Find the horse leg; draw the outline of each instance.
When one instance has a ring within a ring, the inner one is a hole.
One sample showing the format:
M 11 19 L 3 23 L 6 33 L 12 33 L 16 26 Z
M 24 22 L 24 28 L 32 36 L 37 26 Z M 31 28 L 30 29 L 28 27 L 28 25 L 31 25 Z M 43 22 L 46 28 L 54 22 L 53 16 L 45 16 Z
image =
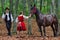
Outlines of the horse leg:
M 39 28 L 41 33 L 41 37 L 42 35 L 43 37 L 42 28 L 40 25 Z
M 43 26 L 44 37 L 45 36 L 46 36 L 45 26 Z
M 52 23 L 51 27 L 53 31 L 54 37 L 56 36 L 55 30 Z
M 58 23 L 53 24 L 55 25 L 55 29 L 56 35 L 57 37 L 58 27 Z

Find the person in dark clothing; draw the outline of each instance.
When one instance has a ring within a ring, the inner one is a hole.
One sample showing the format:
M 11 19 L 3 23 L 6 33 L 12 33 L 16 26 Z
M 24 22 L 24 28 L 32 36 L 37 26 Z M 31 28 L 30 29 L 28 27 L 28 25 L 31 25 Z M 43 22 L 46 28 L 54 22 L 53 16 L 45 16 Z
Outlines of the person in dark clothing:
M 8 7 L 5 9 L 5 11 L 2 16 L 2 19 L 5 21 L 7 30 L 8 32 L 9 37 L 11 34 L 11 25 L 13 21 L 13 18 L 11 13 Z

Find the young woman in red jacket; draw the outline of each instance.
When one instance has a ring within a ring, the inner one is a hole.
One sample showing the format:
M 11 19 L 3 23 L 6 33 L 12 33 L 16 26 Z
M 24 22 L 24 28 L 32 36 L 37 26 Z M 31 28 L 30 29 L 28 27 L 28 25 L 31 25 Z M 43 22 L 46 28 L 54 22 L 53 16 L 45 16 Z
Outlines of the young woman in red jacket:
M 26 31 L 26 27 L 25 24 L 24 19 L 29 19 L 27 18 L 32 17 L 30 16 L 32 15 L 28 16 L 23 15 L 23 12 L 20 12 L 20 16 L 19 14 L 17 18 L 16 17 L 17 29 L 17 35 L 19 35 L 19 33 L 22 33 L 23 35 L 24 31 Z

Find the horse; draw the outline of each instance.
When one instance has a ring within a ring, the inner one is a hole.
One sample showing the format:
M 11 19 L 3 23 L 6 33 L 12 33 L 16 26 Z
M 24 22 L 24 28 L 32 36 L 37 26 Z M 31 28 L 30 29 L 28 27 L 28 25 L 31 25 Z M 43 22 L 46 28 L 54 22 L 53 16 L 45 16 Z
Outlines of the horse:
M 58 29 L 58 20 L 56 15 L 54 14 L 43 14 L 39 11 L 35 5 L 31 7 L 30 12 L 31 16 L 35 15 L 36 17 L 36 21 L 38 26 L 41 33 L 41 36 L 46 36 L 45 26 L 46 27 L 51 26 L 51 29 L 52 27 L 54 37 L 58 36 L 57 35 Z M 43 30 L 42 28 L 43 26 Z

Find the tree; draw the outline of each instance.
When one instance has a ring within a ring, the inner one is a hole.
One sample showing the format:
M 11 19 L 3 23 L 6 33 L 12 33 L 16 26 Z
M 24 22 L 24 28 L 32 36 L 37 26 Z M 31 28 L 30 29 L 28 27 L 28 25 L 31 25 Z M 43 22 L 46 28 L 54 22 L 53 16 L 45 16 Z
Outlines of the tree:
M 19 2 L 19 0 L 16 0 L 15 5 L 15 14 L 17 14 Z
M 37 0 L 33 0 L 34 4 L 37 5 Z
M 18 9 L 19 0 L 16 0 L 15 3 L 14 15 L 14 25 L 13 29 L 14 27 L 13 32 L 17 33 L 16 32 L 16 25 L 15 21 L 17 14 L 16 16 Z
M 56 10 L 55 9 L 57 18 L 58 16 L 58 10 L 59 12 L 58 7 L 59 3 L 58 5 L 59 0 L 55 0 Z M 58 31 L 57 35 L 60 35 L 60 20 L 58 18 L 59 23 L 58 21 Z
M 5 0 L 1 0 L 1 2 L 2 12 L 4 12 L 4 4 Z
M 40 0 L 40 12 L 42 9 L 42 0 Z
M 26 0 L 22 0 L 23 10 L 25 14 L 26 8 Z
M 31 29 L 32 31 L 31 26 L 31 18 L 29 18 L 28 21 L 28 34 L 31 35 L 32 34 Z M 27 0 L 28 4 L 28 13 L 30 13 L 30 9 L 32 5 L 30 0 Z
M 50 12 L 55 14 L 55 0 L 52 0 L 51 4 L 52 8 L 51 7 L 52 12 Z
M 58 12 L 58 0 L 55 0 L 56 10 L 56 15 Z
M 13 12 L 13 0 L 9 0 L 10 4 L 10 12 Z

